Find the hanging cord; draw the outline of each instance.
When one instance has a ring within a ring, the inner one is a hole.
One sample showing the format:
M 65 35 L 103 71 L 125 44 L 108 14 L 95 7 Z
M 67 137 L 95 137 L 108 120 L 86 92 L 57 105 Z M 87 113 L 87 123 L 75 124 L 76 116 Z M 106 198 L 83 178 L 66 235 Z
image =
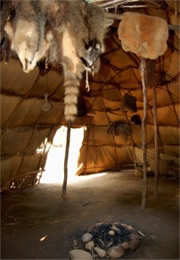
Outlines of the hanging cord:
M 49 97 L 48 90 L 48 72 L 46 75 L 46 92 L 44 94 L 44 101 L 41 106 L 41 110 L 44 112 L 48 112 L 52 110 L 53 106 L 52 107 L 52 103 L 49 102 L 49 98 L 47 97 Z
M 64 162 L 64 177 L 62 189 L 62 199 L 65 199 L 67 195 L 67 188 L 68 172 L 68 165 L 69 149 L 70 145 L 71 131 L 71 121 L 69 121 L 68 124 L 67 128 L 66 143 L 65 155 Z
M 147 109 L 147 91 L 146 89 L 147 75 L 146 60 L 142 58 L 140 66 L 140 70 L 142 82 L 143 100 L 143 111 L 142 130 L 142 142 L 143 160 L 143 185 L 142 198 L 141 207 L 143 210 L 146 206 L 147 196 L 147 160 L 146 141 L 146 132 L 145 125 L 146 127 Z
M 89 78 L 89 74 L 87 73 L 92 72 L 92 69 L 89 67 L 85 66 L 86 74 L 86 78 L 85 83 L 86 83 L 85 87 L 87 90 L 88 93 L 90 91 Z

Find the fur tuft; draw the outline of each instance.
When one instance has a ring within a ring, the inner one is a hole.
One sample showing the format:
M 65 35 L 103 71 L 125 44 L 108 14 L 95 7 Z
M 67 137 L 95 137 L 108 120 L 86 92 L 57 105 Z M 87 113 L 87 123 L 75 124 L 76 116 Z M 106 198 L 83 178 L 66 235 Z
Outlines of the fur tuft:
M 77 106 L 79 90 L 79 84 L 75 84 L 76 81 L 73 79 L 71 79 L 69 78 L 65 85 L 65 95 L 64 99 L 65 109 L 65 113 L 64 111 L 66 121 L 74 121 L 75 117 L 77 114 Z
M 72 122 L 77 114 L 77 107 L 80 81 L 82 74 L 87 68 L 92 72 L 97 72 L 99 68 L 99 56 L 104 50 L 104 38 L 108 25 L 103 9 L 95 5 L 87 3 L 85 0 L 68 0 L 64 1 L 50 0 L 17 0 L 13 0 L 12 5 L 15 13 L 7 23 L 4 29 L 11 43 L 11 50 L 16 52 L 22 65 L 24 72 L 27 73 L 34 69 L 38 61 L 44 58 L 53 66 L 57 68 L 62 64 L 64 71 L 64 79 L 65 95 L 64 99 L 65 109 L 65 119 Z
M 66 121 L 72 121 L 70 122 L 74 121 L 75 117 L 77 114 L 77 104 L 72 104 L 74 103 L 68 104 L 65 103 L 65 109 L 64 113 Z

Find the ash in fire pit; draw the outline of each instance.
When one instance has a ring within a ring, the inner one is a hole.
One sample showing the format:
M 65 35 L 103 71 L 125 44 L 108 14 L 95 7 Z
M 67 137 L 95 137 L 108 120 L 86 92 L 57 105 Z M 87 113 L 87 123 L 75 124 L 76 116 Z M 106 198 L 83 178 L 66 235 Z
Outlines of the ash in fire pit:
M 70 258 L 76 260 L 82 259 L 86 260 L 99 259 L 118 259 L 131 252 L 141 245 L 141 240 L 144 235 L 143 233 L 134 229 L 131 225 L 116 223 L 97 223 L 96 225 L 90 226 L 86 232 L 85 232 L 75 240 L 73 242 L 73 250 L 70 251 Z

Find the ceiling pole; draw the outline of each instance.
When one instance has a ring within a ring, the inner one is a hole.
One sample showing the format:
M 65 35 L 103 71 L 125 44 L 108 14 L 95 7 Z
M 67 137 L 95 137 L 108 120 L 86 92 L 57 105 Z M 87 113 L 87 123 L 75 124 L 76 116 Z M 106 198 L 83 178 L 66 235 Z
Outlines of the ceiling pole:
M 141 62 L 140 69 L 142 81 L 143 100 L 143 110 L 142 129 L 142 141 L 143 159 L 143 183 L 142 196 L 141 207 L 143 210 L 146 206 L 147 196 L 147 162 L 146 137 L 146 131 L 145 126 L 146 128 L 147 110 L 147 94 L 146 85 L 147 79 L 146 81 L 147 76 L 146 59 L 142 59 Z
M 157 107 L 156 90 L 156 86 L 157 85 L 153 84 L 153 112 L 154 128 L 154 137 L 155 153 L 155 161 L 154 159 L 155 165 L 155 170 L 154 187 L 154 198 L 158 197 L 157 196 L 158 188 L 158 183 L 159 167 L 159 156 L 158 139 L 158 132 L 157 115 Z
M 123 14 L 117 14 L 108 12 L 106 13 L 105 14 L 106 18 L 114 20 L 120 20 L 120 22 L 123 18 Z M 168 24 L 168 29 L 172 31 L 180 31 L 180 25 L 176 25 Z
M 69 121 L 68 124 L 67 128 L 66 141 L 65 157 L 64 160 L 64 177 L 62 189 L 62 199 L 65 199 L 67 194 L 66 195 L 67 187 L 68 171 L 68 162 L 69 152 L 71 132 L 71 121 Z

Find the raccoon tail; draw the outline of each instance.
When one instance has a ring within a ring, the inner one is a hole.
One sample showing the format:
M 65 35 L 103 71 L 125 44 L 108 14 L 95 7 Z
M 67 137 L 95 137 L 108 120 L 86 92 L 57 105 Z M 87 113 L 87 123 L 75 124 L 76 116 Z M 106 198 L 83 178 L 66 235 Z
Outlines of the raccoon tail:
M 77 107 L 79 91 L 79 86 L 80 82 L 77 76 L 72 72 L 68 71 L 69 72 L 65 72 L 64 77 L 65 77 L 64 82 L 65 91 L 64 100 L 65 109 L 64 111 L 65 119 L 67 122 L 71 122 L 74 121 L 78 111 Z

